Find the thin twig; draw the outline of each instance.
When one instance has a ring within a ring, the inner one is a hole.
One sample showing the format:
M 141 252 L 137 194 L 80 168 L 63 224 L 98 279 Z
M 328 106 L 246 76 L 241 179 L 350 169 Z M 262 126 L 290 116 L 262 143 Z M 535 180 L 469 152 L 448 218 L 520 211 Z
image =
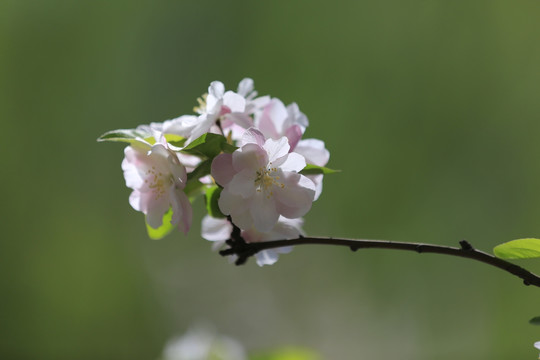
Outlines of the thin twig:
M 301 237 L 296 239 L 269 241 L 254 243 L 247 243 L 240 237 L 240 232 L 235 229 L 231 237 L 227 242 L 230 248 L 220 251 L 221 256 L 234 255 L 238 256 L 236 263 L 238 265 L 244 264 L 248 258 L 263 250 L 292 246 L 313 244 L 322 245 L 332 245 L 349 247 L 353 251 L 360 249 L 372 248 L 401 250 L 412 251 L 419 253 L 435 253 L 466 258 L 478 261 L 499 268 L 516 276 L 522 279 L 525 285 L 532 285 L 540 287 L 540 277 L 528 271 L 521 267 L 509 262 L 473 248 L 470 243 L 464 240 L 460 242 L 460 248 L 420 243 L 385 241 L 379 240 L 366 240 L 335 238 L 311 237 Z

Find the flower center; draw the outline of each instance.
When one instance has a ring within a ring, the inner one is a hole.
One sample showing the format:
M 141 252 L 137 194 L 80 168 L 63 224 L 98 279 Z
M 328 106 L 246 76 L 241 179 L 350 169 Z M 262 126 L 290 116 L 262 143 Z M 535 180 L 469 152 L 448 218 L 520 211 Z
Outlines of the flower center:
M 284 189 L 285 185 L 277 181 L 281 178 L 274 174 L 278 170 L 272 167 L 264 168 L 262 167 L 257 170 L 256 174 L 257 176 L 254 182 L 258 192 L 264 192 L 267 198 L 270 198 L 273 194 L 272 188 L 274 185 Z
M 151 169 L 147 170 L 146 174 L 146 178 L 144 182 L 147 184 L 154 196 L 155 201 L 166 195 L 166 190 L 173 182 L 172 176 L 169 174 L 164 174 L 156 170 L 154 165 Z
M 201 96 L 202 97 L 197 98 L 198 106 L 194 107 L 193 110 L 195 112 L 199 114 L 202 114 L 206 112 L 206 108 L 207 106 L 206 101 L 208 94 L 206 93 Z

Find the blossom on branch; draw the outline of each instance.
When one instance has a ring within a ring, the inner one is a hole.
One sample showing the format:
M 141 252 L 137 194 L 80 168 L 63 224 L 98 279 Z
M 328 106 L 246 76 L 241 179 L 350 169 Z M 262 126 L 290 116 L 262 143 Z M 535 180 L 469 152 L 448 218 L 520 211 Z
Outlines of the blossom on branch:
M 247 243 L 253 243 L 276 240 L 288 240 L 297 238 L 304 234 L 302 228 L 303 222 L 303 218 L 290 219 L 280 216 L 275 226 L 269 232 L 260 232 L 254 227 L 241 231 L 241 237 Z M 230 239 L 233 227 L 227 218 L 214 218 L 208 215 L 203 218 L 202 225 L 201 234 L 204 239 L 214 242 L 213 249 L 218 249 L 225 245 L 225 241 Z M 282 254 L 292 252 L 292 246 L 266 250 L 261 251 L 254 255 L 259 266 L 270 265 L 274 264 L 278 259 L 280 253 Z M 231 255 L 235 261 L 237 256 Z
M 177 226 L 187 234 L 191 223 L 192 213 L 191 205 L 183 190 L 186 184 L 187 178 L 186 169 L 180 162 L 176 153 L 170 150 L 164 140 L 153 145 L 140 139 L 125 148 L 125 155 L 122 166 L 127 187 L 134 189 L 129 198 L 130 205 L 136 210 L 143 212 L 146 216 L 146 220 L 149 226 L 157 230 L 162 224 L 164 215 L 171 207 L 173 213 L 171 223 Z
M 241 143 L 241 147 L 232 154 L 221 154 L 213 160 L 211 173 L 216 182 L 224 188 L 219 199 L 219 207 L 224 214 L 231 216 L 234 223 L 242 229 L 248 229 L 254 226 L 259 232 L 268 232 L 275 226 L 280 215 L 290 219 L 302 217 L 310 210 L 315 194 L 315 184 L 308 178 L 298 173 L 307 165 L 303 156 L 293 152 L 289 153 L 290 148 L 286 136 L 277 140 L 271 139 L 265 139 L 264 135 L 258 130 L 251 128 L 245 132 Z

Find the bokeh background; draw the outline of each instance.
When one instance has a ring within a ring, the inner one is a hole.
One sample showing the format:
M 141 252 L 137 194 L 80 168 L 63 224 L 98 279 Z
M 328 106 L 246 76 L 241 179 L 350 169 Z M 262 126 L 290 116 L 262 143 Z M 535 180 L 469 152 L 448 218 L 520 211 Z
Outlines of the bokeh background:
M 159 242 L 147 239 L 142 215 L 131 209 L 120 166 L 123 145 L 96 143 L 96 138 L 105 131 L 172 118 L 190 112 L 211 81 L 221 80 L 232 90 L 243 77 L 252 77 L 260 94 L 276 95 L 286 103 L 295 101 L 311 120 L 306 136 L 323 139 L 332 153 L 330 166 L 344 171 L 326 178 L 324 193 L 306 219 L 306 231 L 311 235 L 415 241 L 454 245 L 463 238 L 484 251 L 511 239 L 540 236 L 540 45 L 540 2 L 531 0 L 293 1 L 118 1 L 4 0 L 0 2 L 0 118 L 2 124 L 0 286 L 0 359 L 157 359 L 169 337 L 185 331 L 196 321 L 207 321 L 254 352 L 293 344 L 315 350 L 326 359 L 534 359 L 537 355 L 532 343 L 540 339 L 540 328 L 528 324 L 529 319 L 540 314 L 540 289 L 523 286 L 518 279 L 496 269 L 464 259 L 379 250 L 352 252 L 336 247 L 304 247 L 282 257 L 275 266 L 260 268 L 253 262 L 237 268 L 215 253 L 199 235 L 202 201 L 195 203 L 196 220 L 188 237 L 177 232 Z M 540 273 L 539 260 L 520 263 Z

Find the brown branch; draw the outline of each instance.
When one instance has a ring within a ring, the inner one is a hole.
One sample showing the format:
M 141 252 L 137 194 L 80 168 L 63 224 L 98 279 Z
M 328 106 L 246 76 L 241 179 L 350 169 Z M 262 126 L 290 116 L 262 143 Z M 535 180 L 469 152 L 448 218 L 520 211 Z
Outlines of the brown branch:
M 419 253 L 435 253 L 466 258 L 474 260 L 496 267 L 522 279 L 525 285 L 532 285 L 540 287 L 540 277 L 528 271 L 521 267 L 487 253 L 474 249 L 471 244 L 464 240 L 460 242 L 461 248 L 419 243 L 386 241 L 378 240 L 366 240 L 335 238 L 309 237 L 302 237 L 295 239 L 270 241 L 254 243 L 246 243 L 241 236 L 238 228 L 234 227 L 231 239 L 226 242 L 231 247 L 220 252 L 221 256 L 233 255 L 237 255 L 236 265 L 243 264 L 252 256 L 261 251 L 271 249 L 283 247 L 312 244 L 323 245 L 332 245 L 349 247 L 353 251 L 360 249 L 372 248 L 401 250 L 412 251 Z

